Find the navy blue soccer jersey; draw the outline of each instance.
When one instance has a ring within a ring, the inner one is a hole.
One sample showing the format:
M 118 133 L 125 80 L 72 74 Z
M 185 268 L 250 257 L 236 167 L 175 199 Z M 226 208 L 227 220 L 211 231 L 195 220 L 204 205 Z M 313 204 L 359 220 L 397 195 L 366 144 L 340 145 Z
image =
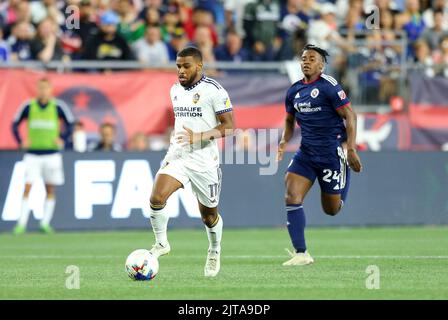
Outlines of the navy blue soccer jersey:
M 332 161 L 337 155 L 335 151 L 342 141 L 346 141 L 346 129 L 343 120 L 335 110 L 347 106 L 350 102 L 341 86 L 337 82 L 333 77 L 323 74 L 321 74 L 317 80 L 307 83 L 301 80 L 293 84 L 287 92 L 285 101 L 286 111 L 290 114 L 294 116 L 301 129 L 301 134 L 302 138 L 300 150 L 314 160 L 321 162 L 325 162 Z

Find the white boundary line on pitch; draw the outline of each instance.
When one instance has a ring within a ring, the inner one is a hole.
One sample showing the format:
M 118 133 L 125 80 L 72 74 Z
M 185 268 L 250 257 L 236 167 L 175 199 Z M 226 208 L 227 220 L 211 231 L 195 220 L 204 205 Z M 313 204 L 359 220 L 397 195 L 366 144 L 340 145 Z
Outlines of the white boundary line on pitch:
M 448 256 L 444 255 L 431 255 L 427 256 L 419 255 L 414 256 L 406 255 L 317 255 L 313 258 L 324 259 L 448 259 Z M 19 255 L 0 255 L 0 261 L 2 258 L 9 259 L 19 258 L 38 259 L 113 259 L 120 257 L 117 255 L 68 255 L 64 256 L 56 255 L 29 255 L 25 254 L 23 255 L 17 254 Z M 284 258 L 288 255 L 223 255 L 223 258 L 232 259 L 263 259 Z M 167 258 L 202 258 L 206 255 L 177 255 L 174 253 Z

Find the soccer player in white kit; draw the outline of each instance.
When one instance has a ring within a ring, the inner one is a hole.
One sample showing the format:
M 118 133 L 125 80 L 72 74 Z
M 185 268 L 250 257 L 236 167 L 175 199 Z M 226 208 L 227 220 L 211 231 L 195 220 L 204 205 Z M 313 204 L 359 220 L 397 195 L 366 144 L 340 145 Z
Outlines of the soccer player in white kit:
M 227 91 L 214 80 L 207 77 L 203 74 L 203 65 L 201 51 L 194 47 L 188 47 L 178 52 L 176 62 L 179 82 L 173 85 L 170 92 L 175 118 L 174 134 L 168 151 L 157 174 L 150 199 L 151 214 L 150 218 L 155 238 L 155 243 L 150 252 L 157 257 L 170 253 L 170 247 L 167 236 L 168 213 L 165 208 L 166 202 L 172 193 L 190 182 L 194 193 L 197 198 L 202 219 L 206 229 L 209 242 L 208 252 L 204 272 L 205 277 L 213 277 L 217 275 L 220 269 L 220 258 L 223 221 L 217 210 L 221 186 L 221 175 L 217 139 L 233 133 L 233 110 Z

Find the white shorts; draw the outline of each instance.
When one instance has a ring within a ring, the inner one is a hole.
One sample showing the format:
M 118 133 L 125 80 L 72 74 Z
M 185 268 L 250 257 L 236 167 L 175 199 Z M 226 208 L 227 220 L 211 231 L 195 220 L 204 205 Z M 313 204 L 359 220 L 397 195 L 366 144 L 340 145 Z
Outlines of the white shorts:
M 215 167 L 209 170 L 202 172 L 200 172 L 190 169 L 184 165 L 184 161 L 178 159 L 163 163 L 157 174 L 166 174 L 178 180 L 184 187 L 189 182 L 191 183 L 193 192 L 200 203 L 206 207 L 213 208 L 218 206 L 221 187 L 221 181 L 222 175 L 220 167 Z
M 41 155 L 26 153 L 23 159 L 25 166 L 25 182 L 31 184 L 41 177 L 45 184 L 56 185 L 60 185 L 64 184 L 64 176 L 62 156 L 60 153 L 47 154 Z

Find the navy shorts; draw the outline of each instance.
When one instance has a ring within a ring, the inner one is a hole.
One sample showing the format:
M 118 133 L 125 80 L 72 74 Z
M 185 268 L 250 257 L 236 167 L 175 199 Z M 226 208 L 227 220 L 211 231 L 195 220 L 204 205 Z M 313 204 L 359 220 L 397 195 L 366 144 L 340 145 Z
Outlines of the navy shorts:
M 333 160 L 326 162 L 313 161 L 309 156 L 300 151 L 297 152 L 291 161 L 286 172 L 294 173 L 307 178 L 314 183 L 315 179 L 317 178 L 321 189 L 324 193 L 333 194 L 346 194 L 348 190 L 350 175 L 349 169 L 345 155 L 341 147 L 339 147 L 335 150 L 336 156 Z

